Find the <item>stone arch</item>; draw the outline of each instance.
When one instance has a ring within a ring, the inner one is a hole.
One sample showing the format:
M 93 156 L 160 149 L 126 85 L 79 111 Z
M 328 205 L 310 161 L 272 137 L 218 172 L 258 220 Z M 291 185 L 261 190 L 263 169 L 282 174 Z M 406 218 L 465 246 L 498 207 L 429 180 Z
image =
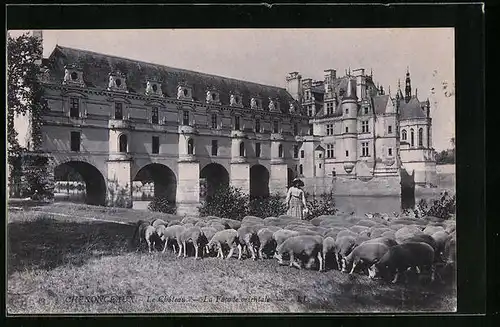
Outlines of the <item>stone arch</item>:
M 174 203 L 176 202 L 177 180 L 175 173 L 167 166 L 162 164 L 156 163 L 149 163 L 140 168 L 135 175 L 133 179 L 134 182 L 140 181 L 144 186 L 144 184 L 153 183 L 154 190 L 154 196 L 165 196 L 169 202 Z
M 266 197 L 270 195 L 269 188 L 269 183 L 270 175 L 269 170 L 264 166 L 259 164 L 255 164 L 250 169 L 250 197 L 254 198 L 257 197 Z
M 128 138 L 127 134 L 123 133 L 118 136 L 118 148 L 119 152 L 124 153 L 128 152 Z
M 77 160 L 79 159 L 73 160 L 69 159 L 54 165 L 54 178 L 56 182 L 61 181 L 83 181 L 85 184 L 85 189 L 84 202 L 93 205 L 106 205 L 106 188 L 107 188 L 105 179 L 102 173 L 93 165 L 85 161 Z
M 410 128 L 410 144 L 412 148 L 414 145 L 414 141 L 415 135 L 413 127 L 411 130 Z
M 212 196 L 217 188 L 223 186 L 229 185 L 230 178 L 228 172 L 225 167 L 220 164 L 216 163 L 209 163 L 200 170 L 200 198 L 203 198 Z
M 408 140 L 407 139 L 407 132 L 404 128 L 401 132 L 401 139 L 404 141 Z

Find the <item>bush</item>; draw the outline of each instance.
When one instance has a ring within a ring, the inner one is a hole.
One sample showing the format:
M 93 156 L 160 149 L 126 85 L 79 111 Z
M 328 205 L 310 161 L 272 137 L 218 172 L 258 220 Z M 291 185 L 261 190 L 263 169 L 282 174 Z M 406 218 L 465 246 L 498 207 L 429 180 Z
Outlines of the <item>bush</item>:
M 334 196 L 332 192 L 326 193 L 313 197 L 306 194 L 306 199 L 311 199 L 307 201 L 307 205 L 309 210 L 309 214 L 306 217 L 307 220 L 309 220 L 322 215 L 334 215 L 339 211 L 335 207 Z
M 170 203 L 166 196 L 162 195 L 157 195 L 159 196 L 154 196 L 152 201 L 148 204 L 148 210 L 156 212 L 159 212 L 171 214 L 175 214 L 176 212 L 176 207 L 175 203 Z
M 428 202 L 424 199 L 420 200 L 417 206 L 422 216 L 431 216 L 443 219 L 448 219 L 455 215 L 456 205 L 456 195 L 449 195 L 446 191 L 441 194 L 440 198 Z
M 227 186 L 222 186 L 216 189 L 213 195 L 207 197 L 199 209 L 200 216 L 215 216 L 223 218 L 228 218 L 238 220 L 242 220 L 247 215 L 249 203 L 248 196 L 241 192 L 238 188 L 229 185 Z
M 402 214 L 407 215 L 413 212 L 416 218 L 422 218 L 428 216 L 436 217 L 443 219 L 449 219 L 455 216 L 456 204 L 456 196 L 448 194 L 445 190 L 438 199 L 430 200 L 421 199 L 413 210 L 409 209 L 404 209 Z
M 250 200 L 249 210 L 248 214 L 254 216 L 263 218 L 270 217 L 277 217 L 286 213 L 286 205 L 282 197 L 278 194 L 267 197 L 261 197 L 255 198 Z

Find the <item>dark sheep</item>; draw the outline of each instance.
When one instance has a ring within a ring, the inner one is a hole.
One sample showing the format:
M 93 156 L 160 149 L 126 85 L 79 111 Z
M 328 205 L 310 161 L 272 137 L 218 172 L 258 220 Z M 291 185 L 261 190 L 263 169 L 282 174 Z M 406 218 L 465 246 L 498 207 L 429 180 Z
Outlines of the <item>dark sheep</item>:
M 374 263 L 369 269 L 369 277 L 373 279 L 380 277 L 392 278 L 394 275 L 393 283 L 396 283 L 399 279 L 400 274 L 406 272 L 408 269 L 415 268 L 418 273 L 425 268 L 430 268 L 431 272 L 431 280 L 434 280 L 435 267 L 434 262 L 434 249 L 426 243 L 418 242 L 409 242 L 391 247 L 379 261 Z
M 435 241 L 432 237 L 432 236 L 425 234 L 421 233 L 423 234 L 416 235 L 408 238 L 406 238 L 401 241 L 400 242 L 397 238 L 396 240 L 399 244 L 415 242 L 422 242 L 427 244 L 431 246 L 434 250 L 435 252 L 437 249 L 437 245 Z
M 335 246 L 335 239 L 331 237 L 325 237 L 323 241 L 323 260 L 325 267 L 326 267 L 329 261 L 330 260 L 327 261 L 328 258 L 333 257 L 334 259 L 335 265 L 338 269 L 339 263 L 337 262 L 337 258 Z
M 256 261 L 256 256 L 255 251 L 259 246 L 259 240 L 257 235 L 258 229 L 254 228 L 254 226 L 242 226 L 237 230 L 238 234 L 239 242 L 247 251 L 250 251 L 252 259 Z

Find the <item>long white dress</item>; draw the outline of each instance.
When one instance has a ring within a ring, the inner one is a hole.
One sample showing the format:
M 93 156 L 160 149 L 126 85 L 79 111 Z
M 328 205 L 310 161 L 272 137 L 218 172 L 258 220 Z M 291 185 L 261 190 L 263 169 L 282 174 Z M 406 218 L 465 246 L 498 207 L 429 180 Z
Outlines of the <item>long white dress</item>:
M 301 219 L 304 219 L 304 208 L 307 208 L 306 201 L 304 191 L 299 188 L 293 186 L 289 188 L 287 193 L 286 200 L 285 200 L 288 206 L 287 215 Z

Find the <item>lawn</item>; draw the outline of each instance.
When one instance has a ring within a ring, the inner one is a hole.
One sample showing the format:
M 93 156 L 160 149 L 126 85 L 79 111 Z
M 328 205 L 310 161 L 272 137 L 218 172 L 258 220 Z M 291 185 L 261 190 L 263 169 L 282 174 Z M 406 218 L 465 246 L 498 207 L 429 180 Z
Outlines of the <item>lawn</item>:
M 128 223 L 160 216 L 164 219 L 173 219 L 161 214 L 132 210 L 57 203 L 39 207 L 33 207 L 9 212 L 8 220 L 7 261 L 8 286 L 7 307 L 8 313 L 192 313 L 211 312 L 215 313 L 234 312 L 361 312 L 456 311 L 456 292 L 451 281 L 431 284 L 412 282 L 400 285 L 370 280 L 367 276 L 344 274 L 335 270 L 324 272 L 297 269 L 281 266 L 273 259 L 255 261 L 249 260 L 206 258 L 200 260 L 177 258 L 172 254 L 138 252 L 130 242 L 135 227 Z M 108 221 L 125 222 L 120 224 Z

